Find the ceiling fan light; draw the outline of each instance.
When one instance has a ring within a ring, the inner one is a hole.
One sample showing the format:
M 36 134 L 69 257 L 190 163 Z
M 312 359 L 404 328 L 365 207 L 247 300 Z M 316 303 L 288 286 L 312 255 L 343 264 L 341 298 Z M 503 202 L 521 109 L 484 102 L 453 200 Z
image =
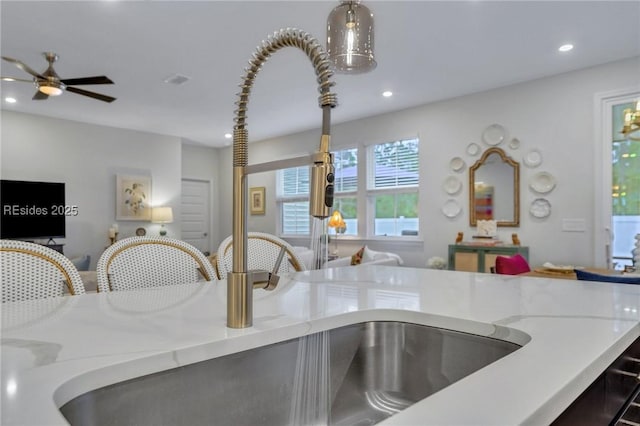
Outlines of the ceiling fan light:
M 49 96 L 58 96 L 62 94 L 64 87 L 63 83 L 51 82 L 45 82 L 47 83 L 42 83 L 38 85 L 38 90 L 43 93 Z
M 373 70 L 377 64 L 374 57 L 374 26 L 373 15 L 368 8 L 358 1 L 342 0 L 340 5 L 332 10 L 327 20 L 327 53 L 337 72 L 348 74 L 354 74 L 367 72 Z

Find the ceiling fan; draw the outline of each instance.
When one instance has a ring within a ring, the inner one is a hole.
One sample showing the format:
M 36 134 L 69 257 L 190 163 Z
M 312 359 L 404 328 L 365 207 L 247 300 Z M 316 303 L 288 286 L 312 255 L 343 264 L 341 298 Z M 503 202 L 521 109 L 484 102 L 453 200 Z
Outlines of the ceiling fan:
M 78 88 L 73 86 L 80 85 L 113 84 L 115 83 L 105 76 L 98 76 L 68 79 L 60 79 L 53 67 L 53 63 L 58 59 L 58 55 L 51 52 L 44 52 L 43 55 L 49 63 L 48 68 L 41 74 L 35 71 L 21 61 L 8 57 L 2 56 L 2 59 L 13 64 L 20 69 L 33 76 L 33 80 L 22 79 L 10 77 L 0 77 L 4 81 L 10 81 L 29 82 L 34 84 L 38 90 L 32 98 L 34 100 L 46 100 L 50 96 L 57 96 L 62 94 L 65 90 L 70 92 L 89 97 L 106 102 L 113 102 L 116 98 Z

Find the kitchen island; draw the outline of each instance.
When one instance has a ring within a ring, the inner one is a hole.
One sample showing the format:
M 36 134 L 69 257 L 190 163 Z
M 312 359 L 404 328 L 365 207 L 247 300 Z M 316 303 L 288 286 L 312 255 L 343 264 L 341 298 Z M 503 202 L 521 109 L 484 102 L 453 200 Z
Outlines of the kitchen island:
M 375 320 L 417 323 L 505 340 L 523 347 L 383 421 L 387 425 L 504 425 L 552 423 L 640 334 L 640 286 L 383 266 L 365 266 L 301 272 L 282 279 L 275 292 L 255 291 L 254 326 L 246 329 L 226 328 L 226 282 L 202 283 L 105 294 L 95 294 L 2 304 L 2 425 L 51 425 L 68 424 L 58 408 L 77 396 L 100 387 L 149 374 L 349 324 Z

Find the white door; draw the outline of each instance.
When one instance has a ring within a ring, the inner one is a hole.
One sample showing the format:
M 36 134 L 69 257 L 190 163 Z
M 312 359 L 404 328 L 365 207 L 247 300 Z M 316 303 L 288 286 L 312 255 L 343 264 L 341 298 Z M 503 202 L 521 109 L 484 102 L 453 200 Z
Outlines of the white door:
M 634 101 L 640 100 L 640 87 L 633 89 L 626 89 L 598 95 L 596 104 L 599 115 L 599 122 L 596 122 L 596 134 L 599 139 L 596 149 L 596 155 L 603 160 L 600 168 L 596 170 L 596 180 L 594 186 L 596 190 L 596 223 L 601 224 L 596 230 L 595 238 L 595 257 L 597 266 L 611 268 L 615 265 L 619 269 L 632 264 L 632 252 L 635 241 L 634 236 L 640 232 L 640 205 L 638 198 L 637 185 L 640 167 L 640 141 L 633 137 L 624 137 L 620 132 L 623 120 L 623 109 L 635 105 Z
M 206 254 L 209 254 L 211 250 L 210 243 L 210 184 L 208 181 L 193 180 L 182 180 L 181 213 L 182 240 L 196 247 Z

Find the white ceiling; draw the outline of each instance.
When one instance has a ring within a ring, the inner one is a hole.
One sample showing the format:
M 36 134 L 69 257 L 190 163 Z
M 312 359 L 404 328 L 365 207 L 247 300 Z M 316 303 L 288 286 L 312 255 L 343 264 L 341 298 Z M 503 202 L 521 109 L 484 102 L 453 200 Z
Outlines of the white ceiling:
M 2 101 L 2 109 L 182 137 L 188 141 L 214 146 L 230 144 L 223 134 L 232 131 L 235 96 L 245 66 L 259 42 L 278 29 L 286 27 L 301 28 L 323 41 L 327 16 L 338 1 L 43 1 L 0 1 L 2 55 L 20 60 L 37 71 L 44 71 L 46 63 L 40 52 L 54 51 L 61 57 L 54 67 L 62 79 L 106 74 L 115 85 L 81 87 L 118 98 L 110 104 L 70 93 L 43 101 L 31 101 L 35 89 L 30 83 L 8 82 L 1 83 L 2 97 L 16 97 L 15 105 Z M 364 1 L 375 15 L 377 69 L 364 75 L 335 75 L 339 105 L 333 112 L 333 123 L 343 122 L 640 55 L 640 1 L 439 1 L 369 1 Z M 315 76 L 307 58 L 295 48 L 278 51 L 265 65 L 255 81 L 247 112 L 250 141 L 254 141 L 319 127 L 321 120 Z M 1 76 L 30 77 L 9 63 L 1 61 Z M 179 87 L 162 82 L 176 72 L 192 79 Z M 568 41 L 576 46 L 570 53 L 560 54 L 556 48 Z M 383 99 L 380 92 L 391 89 L 395 96 Z

